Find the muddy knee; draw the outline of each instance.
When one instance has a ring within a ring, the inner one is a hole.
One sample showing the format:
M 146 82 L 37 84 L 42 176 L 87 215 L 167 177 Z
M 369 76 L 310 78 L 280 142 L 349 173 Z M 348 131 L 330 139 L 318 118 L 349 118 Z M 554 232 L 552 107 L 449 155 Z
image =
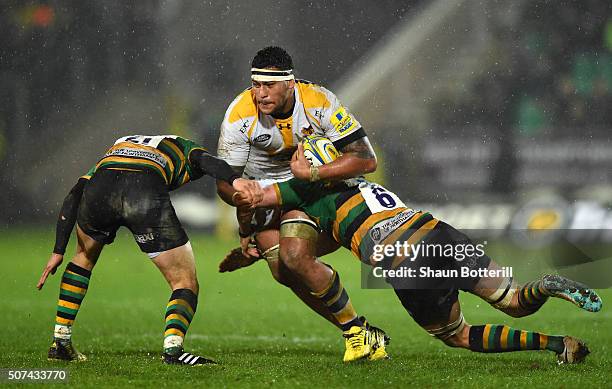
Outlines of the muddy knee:
M 316 252 L 316 248 L 319 231 L 317 224 L 312 220 L 299 217 L 297 218 L 289 218 L 281 222 L 280 231 L 280 235 L 281 245 L 279 253 L 280 259 L 291 271 L 299 271 L 305 260 L 314 260 Z
M 509 314 L 513 310 L 516 299 L 515 292 L 516 294 L 516 285 L 513 281 L 513 277 L 508 277 L 503 279 L 498 288 L 492 290 L 484 289 L 476 293 L 493 307 L 504 312 Z

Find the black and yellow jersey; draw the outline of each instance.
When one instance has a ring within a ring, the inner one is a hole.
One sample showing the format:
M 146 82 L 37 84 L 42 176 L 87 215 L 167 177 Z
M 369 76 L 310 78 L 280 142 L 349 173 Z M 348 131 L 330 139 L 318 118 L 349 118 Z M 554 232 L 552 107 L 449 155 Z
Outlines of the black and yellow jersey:
M 420 241 L 439 221 L 427 212 L 408 209 L 396 195 L 377 184 L 361 179 L 356 180 L 357 185 L 349 186 L 343 183 L 330 186 L 323 183 L 312 183 L 295 179 L 273 184 L 280 204 L 284 207 L 301 209 L 314 219 L 322 230 L 331 234 L 336 241 L 351 251 L 365 263 L 372 264 L 371 255 L 374 244 L 392 244 L 397 240 Z
M 132 135 L 119 138 L 93 168 L 88 171 L 83 177 L 88 179 L 99 169 L 138 171 L 151 170 L 157 173 L 164 179 L 170 190 L 174 190 L 192 180 L 200 178 L 204 173 L 198 166 L 193 166 L 189 157 L 194 150 L 206 151 L 203 147 L 190 140 L 173 135 L 148 136 L 144 135 Z
M 228 108 L 221 126 L 217 155 L 233 166 L 245 166 L 244 172 L 245 176 L 261 179 L 285 180 L 292 177 L 289 164 L 293 153 L 304 137 L 310 135 L 320 135 L 330 139 L 341 150 L 340 144 L 348 144 L 360 137 L 365 136 L 365 132 L 357 119 L 339 100 L 332 92 L 322 86 L 302 80 L 296 80 L 294 90 L 295 103 L 290 115 L 282 119 L 260 112 L 251 87 L 245 90 L 235 98 Z

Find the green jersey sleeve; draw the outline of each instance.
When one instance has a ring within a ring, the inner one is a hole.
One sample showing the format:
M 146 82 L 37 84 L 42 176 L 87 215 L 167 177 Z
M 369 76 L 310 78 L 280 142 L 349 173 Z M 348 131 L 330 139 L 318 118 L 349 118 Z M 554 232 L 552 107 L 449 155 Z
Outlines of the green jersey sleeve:
M 176 137 L 175 141 L 180 147 L 188 163 L 185 166 L 187 172 L 192 180 L 196 180 L 203 176 L 204 173 L 196 167 L 192 166 L 190 155 L 194 150 L 202 150 L 208 152 L 204 147 L 197 143 L 191 140 L 180 137 Z
M 286 207 L 301 208 L 318 197 L 321 196 L 323 187 L 321 183 L 313 183 L 292 178 L 290 180 L 274 184 L 279 201 L 279 205 Z
M 95 172 L 97 167 L 97 165 L 95 165 L 86 172 L 81 178 L 85 178 L 85 179 L 89 180 Z

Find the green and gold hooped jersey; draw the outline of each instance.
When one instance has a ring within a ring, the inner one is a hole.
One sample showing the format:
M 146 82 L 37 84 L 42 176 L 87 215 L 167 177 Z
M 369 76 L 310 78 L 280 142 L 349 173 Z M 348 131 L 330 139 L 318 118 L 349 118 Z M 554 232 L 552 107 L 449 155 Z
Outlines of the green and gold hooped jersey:
M 378 184 L 361 179 L 356 180 L 358 184 L 350 187 L 345 184 L 337 184 L 330 187 L 320 182 L 314 183 L 293 179 L 287 181 L 273 184 L 282 207 L 299 208 L 315 219 L 322 230 L 332 234 L 333 238 L 343 246 L 350 250 L 363 262 L 371 264 L 372 245 L 393 243 L 400 239 L 418 242 L 437 224 L 437 219 L 433 218 L 429 213 L 410 209 L 394 194 Z
M 152 170 L 159 174 L 165 181 L 168 186 L 169 190 L 173 190 L 192 180 L 200 178 L 203 174 L 200 170 L 193 167 L 189 161 L 189 155 L 193 150 L 200 149 L 206 151 L 203 147 L 190 140 L 173 135 L 148 136 L 144 135 L 132 135 L 118 139 L 99 162 L 82 177 L 88 179 L 99 169 L 123 170 L 134 171 Z

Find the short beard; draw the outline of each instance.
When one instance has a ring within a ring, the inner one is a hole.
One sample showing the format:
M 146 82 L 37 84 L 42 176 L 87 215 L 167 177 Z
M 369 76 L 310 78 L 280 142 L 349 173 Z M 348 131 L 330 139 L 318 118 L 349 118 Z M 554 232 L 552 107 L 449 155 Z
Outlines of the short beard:
M 295 104 L 294 90 L 288 94 L 288 95 L 283 104 L 278 106 L 278 108 L 271 113 L 269 114 L 272 116 L 286 116 L 293 111 Z M 292 104 L 284 111 L 287 104 L 290 100 L 292 96 L 293 94 L 294 99 Z

